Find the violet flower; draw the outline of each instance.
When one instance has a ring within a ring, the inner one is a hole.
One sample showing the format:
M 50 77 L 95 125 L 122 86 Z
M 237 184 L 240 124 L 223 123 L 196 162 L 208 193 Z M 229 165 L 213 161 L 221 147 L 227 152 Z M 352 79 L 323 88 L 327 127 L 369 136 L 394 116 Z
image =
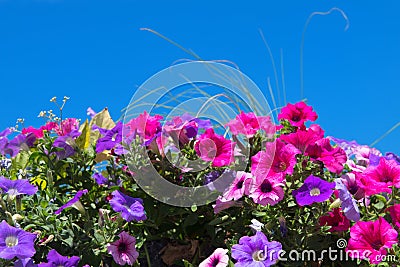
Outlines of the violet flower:
M 54 141 L 53 146 L 57 148 L 58 148 L 62 149 L 54 153 L 56 154 L 58 159 L 60 160 L 73 156 L 76 152 L 74 147 L 75 145 L 75 137 L 76 139 L 79 135 L 80 137 L 80 132 L 77 130 L 75 130 L 63 136 L 60 136 Z
M 255 235 L 250 237 L 248 236 L 241 237 L 238 244 L 233 245 L 231 252 L 232 258 L 238 261 L 237 262 L 234 267 L 247 267 L 252 266 L 256 267 L 267 266 L 271 266 L 275 264 L 278 259 L 279 253 L 282 249 L 282 246 L 280 242 L 274 241 L 269 242 L 267 238 L 262 231 L 258 231 Z
M 97 140 L 96 147 L 96 153 L 100 153 L 104 151 L 105 150 L 110 150 L 116 147 L 120 149 L 120 144 L 122 140 L 122 130 L 123 126 L 122 122 L 118 122 L 111 130 L 101 128 L 96 125 L 92 126 L 94 130 L 99 130 L 100 134 L 104 136 L 102 137 Z
M 41 263 L 37 266 L 42 267 L 53 267 L 57 266 L 68 267 L 78 267 L 78 262 L 79 264 L 80 259 L 78 256 L 74 256 L 70 257 L 60 255 L 55 249 L 51 249 L 53 250 L 50 250 L 47 256 L 47 263 Z
M 89 190 L 85 189 L 77 192 L 73 198 L 63 205 L 56 211 L 55 212 L 56 215 L 60 214 L 63 210 L 74 205 L 75 204 L 80 203 L 80 198 L 85 194 L 89 192 L 87 191 Z M 83 208 L 82 206 L 81 208 Z M 79 207 L 78 208 L 79 210 Z
M 323 202 L 329 199 L 332 194 L 335 187 L 335 183 L 326 181 L 322 179 L 312 175 L 310 175 L 304 182 L 304 184 L 298 189 L 293 191 L 293 195 L 296 199 L 297 203 L 302 206 L 310 205 L 316 202 Z
M 144 209 L 143 204 L 143 200 L 139 198 L 135 198 L 125 195 L 117 190 L 112 193 L 112 198 L 109 202 L 112 208 L 116 212 L 120 212 L 122 218 L 129 222 L 133 220 L 140 221 L 147 219 Z
M 32 259 L 30 258 L 24 258 L 26 259 L 21 259 L 17 260 L 14 264 L 14 267 L 38 267 L 38 265 L 34 263 Z
M 30 258 L 35 254 L 34 241 L 36 239 L 36 235 L 25 231 L 21 229 L 10 226 L 7 222 L 3 220 L 0 224 L 0 258 L 10 260 L 16 257 L 20 259 Z
M 0 176 L 0 187 L 3 192 L 4 193 L 8 194 L 12 199 L 19 195 L 25 194 L 29 195 L 33 195 L 37 192 L 38 188 L 30 183 L 28 179 L 23 179 L 11 180 L 6 178 L 2 176 Z
M 356 201 L 348 190 L 347 188 L 342 181 L 342 179 L 338 178 L 339 179 L 335 179 L 336 187 L 336 188 L 339 192 L 339 197 L 342 203 L 341 206 L 344 213 L 347 218 L 356 222 L 360 220 L 360 212 Z

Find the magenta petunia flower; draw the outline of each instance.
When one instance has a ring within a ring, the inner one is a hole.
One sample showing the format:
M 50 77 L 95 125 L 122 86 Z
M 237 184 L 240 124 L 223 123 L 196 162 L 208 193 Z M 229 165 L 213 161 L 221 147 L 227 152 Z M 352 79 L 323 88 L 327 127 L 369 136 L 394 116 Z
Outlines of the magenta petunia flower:
M 56 135 L 62 136 L 66 135 L 72 132 L 72 131 L 79 130 L 79 120 L 75 118 L 67 118 L 60 123 L 60 125 L 56 124 L 58 125 L 54 128 L 54 131 L 58 134 Z
M 195 144 L 195 150 L 202 160 L 207 161 L 211 161 L 213 167 L 219 167 L 226 166 L 230 165 L 233 160 L 235 143 L 227 139 L 220 135 L 215 134 L 214 130 L 211 128 L 205 131 L 198 139 L 198 140 Z
M 290 144 L 286 144 L 279 139 L 274 142 L 268 142 L 266 145 L 266 151 L 259 151 L 256 155 L 252 157 L 251 171 L 255 177 L 262 176 L 263 178 L 276 175 L 280 175 L 284 179 L 286 174 L 292 174 L 294 167 L 296 163 L 296 154 L 300 154 L 300 151 Z
M 78 208 L 82 209 L 84 207 L 79 207 L 80 201 L 80 199 L 83 195 L 88 193 L 88 190 L 86 189 L 82 190 L 79 190 L 75 195 L 73 198 L 63 205 L 56 211 L 55 212 L 56 215 L 60 214 L 63 210 L 67 208 L 77 204 L 78 203 L 79 203 L 77 208 L 80 209 Z
M 294 105 L 289 103 L 288 103 L 286 107 L 282 108 L 281 113 L 277 115 L 279 120 L 285 119 L 289 121 L 293 126 L 302 127 L 303 127 L 305 122 L 308 121 L 314 121 L 318 118 L 317 114 L 313 111 L 312 107 L 307 105 L 303 102 L 299 102 L 295 104 Z
M 33 195 L 37 192 L 38 188 L 30 183 L 28 179 L 23 179 L 11 180 L 6 178 L 2 176 L 0 176 L 0 189 L 1 189 L 3 193 L 7 194 L 12 198 L 14 198 L 19 195 L 25 194 L 29 195 Z
M 360 186 L 364 189 L 366 195 L 369 196 L 380 193 L 384 192 L 391 193 L 392 191 L 391 187 L 394 186 L 397 188 L 400 188 L 400 166 L 393 160 L 387 160 L 382 157 L 379 162 L 378 166 L 371 166 L 366 169 L 362 174 L 357 175 L 358 182 Z
M 388 210 L 391 217 L 392 221 L 392 224 L 398 226 L 396 227 L 400 228 L 400 204 L 396 204 L 392 206 L 388 208 L 387 207 L 387 212 Z
M 261 231 L 257 231 L 255 235 L 250 237 L 246 236 L 241 237 L 238 244 L 233 245 L 231 251 L 232 258 L 236 259 L 235 267 L 248 267 L 252 266 L 257 267 L 272 266 L 277 262 L 279 254 L 282 249 L 282 246 L 280 242 L 274 241 L 269 242 L 266 236 Z
M 284 178 L 280 175 L 275 175 L 268 177 L 263 177 L 259 175 L 255 177 L 252 187 L 251 187 L 249 196 L 252 198 L 255 203 L 265 206 L 269 204 L 270 205 L 274 205 L 281 201 L 284 196 L 284 192 L 283 188 L 284 184 Z
M 276 130 L 274 125 L 271 120 L 270 116 L 256 116 L 253 112 L 245 113 L 243 111 L 232 120 L 226 124 L 234 135 L 243 134 L 248 138 L 250 138 L 254 136 L 258 130 L 264 130 L 268 137 L 272 137 Z
M 309 156 L 313 159 L 323 162 L 325 167 L 330 171 L 338 174 L 342 171 L 347 160 L 347 157 L 345 152 L 342 148 L 338 147 L 332 147 L 328 138 L 323 138 L 318 140 L 313 144 L 309 144 L 305 152 L 305 154 Z
M 129 265 L 133 265 L 134 263 L 137 259 L 139 255 L 135 247 L 136 241 L 136 239 L 128 234 L 128 233 L 124 231 L 119 234 L 119 240 L 116 241 L 107 245 L 107 249 L 110 254 L 112 255 L 114 260 L 117 264 L 122 265 L 128 264 Z
M 341 209 L 339 208 L 335 208 L 334 207 L 333 212 L 328 212 L 328 214 L 324 216 L 320 217 L 319 222 L 321 226 L 327 225 L 332 227 L 328 230 L 331 232 L 340 232 L 347 231 L 350 227 L 350 220 L 345 217 Z
M 3 220 L 0 224 L 0 258 L 10 260 L 16 257 L 20 259 L 31 258 L 35 254 L 34 241 L 36 239 L 36 235 L 25 231 L 21 229 L 10 226 L 7 222 Z
M 138 135 L 143 140 L 146 145 L 150 144 L 152 141 L 162 130 L 160 121 L 164 118 L 159 115 L 151 116 L 145 111 L 144 113 L 139 115 L 138 117 L 133 119 L 127 123 L 126 122 L 125 128 L 128 132 L 123 134 L 127 136 L 127 137 L 134 136 Z
M 358 185 L 356 176 L 358 175 L 354 172 L 350 172 L 341 176 L 341 180 L 343 183 L 347 188 L 349 192 L 353 195 L 356 200 L 359 200 L 365 197 L 365 194 L 364 189 L 363 189 Z
M 113 210 L 121 213 L 122 218 L 129 222 L 133 220 L 140 221 L 147 219 L 144 209 L 143 204 L 143 200 L 139 198 L 135 198 L 125 195 L 117 190 L 112 193 L 112 198 L 109 202 Z
M 228 189 L 224 192 L 223 197 L 228 200 L 235 200 L 235 201 L 239 199 L 245 195 L 248 195 L 252 184 L 253 179 L 252 178 L 252 174 L 241 171 L 236 172 L 236 177 Z
M 379 219 L 374 221 L 360 221 L 351 227 L 350 232 L 350 237 L 346 251 L 350 256 L 354 258 L 365 259 L 369 259 L 371 264 L 377 264 L 382 261 L 382 256 L 387 254 L 387 249 L 389 249 L 398 242 L 398 233 L 383 217 L 379 217 Z
M 50 250 L 47 256 L 47 263 L 41 263 L 37 266 L 42 267 L 52 267 L 56 266 L 69 267 L 78 267 L 78 262 L 79 264 L 80 259 L 78 256 L 74 256 L 70 257 L 60 255 L 55 249 L 51 249 L 53 250 Z
M 322 137 L 311 129 L 306 129 L 308 130 L 299 130 L 294 133 L 289 134 L 285 135 L 281 135 L 279 138 L 287 143 L 291 144 L 298 149 L 304 154 L 309 145 L 316 144 L 314 143 L 322 138 Z
M 310 205 L 316 202 L 323 202 L 329 199 L 332 194 L 335 187 L 335 183 L 326 181 L 316 176 L 310 175 L 304 182 L 304 183 L 299 189 L 292 191 L 293 195 L 296 199 L 297 203 L 302 206 Z
M 217 248 L 209 257 L 202 262 L 200 263 L 199 267 L 224 267 L 228 266 L 229 260 L 229 256 L 227 255 L 228 249 Z

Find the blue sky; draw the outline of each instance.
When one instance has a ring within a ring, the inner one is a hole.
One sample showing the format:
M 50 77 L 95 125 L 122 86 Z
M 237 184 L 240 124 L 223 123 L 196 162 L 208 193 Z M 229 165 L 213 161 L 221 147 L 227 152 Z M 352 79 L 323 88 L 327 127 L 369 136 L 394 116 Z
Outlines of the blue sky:
M 337 11 L 328 16 L 314 16 L 305 35 L 304 58 L 304 95 L 320 116 L 318 121 L 328 134 L 341 138 L 354 139 L 363 144 L 370 144 L 399 121 L 400 111 L 398 107 L 400 82 L 400 18 L 398 14 L 400 2 L 396 1 L 291 1 L 181 1 L 85 0 L 0 0 L 0 84 L 2 109 L 0 128 L 14 125 L 17 118 L 25 118 L 27 125 L 40 125 L 41 121 L 35 117 L 42 110 L 55 109 L 48 100 L 55 95 L 61 98 L 65 95 L 72 97 L 65 110 L 65 116 L 85 118 L 86 108 L 90 106 L 96 110 L 109 107 L 114 118 L 118 118 L 121 109 L 127 105 L 136 88 L 154 73 L 173 64 L 177 60 L 191 57 L 174 46 L 139 28 L 146 27 L 151 28 L 163 34 L 208 60 L 229 60 L 234 62 L 266 92 L 268 76 L 275 88 L 273 67 L 259 32 L 261 28 L 270 46 L 280 74 L 279 62 L 282 49 L 287 99 L 292 103 L 300 100 L 300 45 L 303 28 L 311 12 L 326 11 L 333 7 L 341 8 L 347 15 L 350 21 L 350 28 L 344 32 L 346 23 Z M 375 147 L 385 151 L 400 153 L 399 143 L 400 129 L 396 129 Z

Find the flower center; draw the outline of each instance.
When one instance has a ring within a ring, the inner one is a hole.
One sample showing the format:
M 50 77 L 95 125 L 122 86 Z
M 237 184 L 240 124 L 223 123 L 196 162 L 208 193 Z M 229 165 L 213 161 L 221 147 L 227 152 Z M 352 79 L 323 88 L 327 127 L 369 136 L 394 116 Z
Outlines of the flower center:
M 310 196 L 319 196 L 320 194 L 320 189 L 318 188 L 313 188 L 310 192 Z
M 243 182 L 245 181 L 239 181 L 236 186 L 238 188 L 236 189 L 241 189 L 243 186 Z
M 18 238 L 15 236 L 7 236 L 5 240 L 6 246 L 9 247 L 13 247 L 17 245 L 18 243 Z
M 261 191 L 264 193 L 268 193 L 272 191 L 272 186 L 269 181 L 264 181 L 261 186 Z
M 118 252 L 121 252 L 119 253 L 124 252 L 126 251 L 126 244 L 124 243 L 120 243 L 118 246 Z
M 13 188 L 9 189 L 7 193 L 12 196 L 17 196 L 19 193 L 17 189 Z
M 260 261 L 264 261 L 265 259 L 264 252 L 261 250 L 257 250 L 259 251 L 255 251 L 252 255 L 253 260 L 258 262 Z
M 375 240 L 375 241 L 371 243 L 371 247 L 375 250 L 380 250 L 380 249 L 382 246 L 382 242 L 379 240 Z
M 394 180 L 390 177 L 386 176 L 384 177 L 383 177 L 379 180 L 382 180 L 380 181 L 386 183 L 391 182 Z
M 296 122 L 300 121 L 300 116 L 299 115 L 295 115 L 292 117 L 292 121 Z
M 287 168 L 287 166 L 285 162 L 280 162 L 278 166 L 278 167 L 281 171 L 285 171 Z
M 212 267 L 216 267 L 220 262 L 218 258 L 214 257 L 212 261 L 210 266 Z

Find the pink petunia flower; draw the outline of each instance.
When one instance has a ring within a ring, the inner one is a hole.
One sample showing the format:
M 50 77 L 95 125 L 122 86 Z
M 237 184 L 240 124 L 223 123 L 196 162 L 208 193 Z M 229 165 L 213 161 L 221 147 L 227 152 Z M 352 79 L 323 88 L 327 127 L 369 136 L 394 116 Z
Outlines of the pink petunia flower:
M 248 195 L 252 182 L 252 174 L 241 171 L 236 172 L 236 177 L 228 189 L 224 192 L 223 197 L 228 200 L 235 200 L 235 201 L 239 199 L 245 195 Z
M 54 127 L 54 131 L 60 136 L 64 136 L 70 133 L 75 130 L 78 130 L 79 128 L 79 121 L 75 118 L 68 118 L 64 120 L 63 120 L 59 126 L 58 124 Z
M 320 132 L 315 132 L 315 131 L 311 129 L 306 129 L 308 130 L 299 130 L 294 133 L 289 134 L 285 135 L 281 135 L 279 138 L 287 143 L 291 144 L 298 149 L 303 153 L 305 152 L 309 145 L 313 144 L 317 141 L 321 139 Z
M 234 149 L 235 143 L 227 139 L 222 136 L 215 134 L 214 130 L 211 128 L 205 131 L 199 138 L 195 145 L 195 150 L 202 160 L 207 161 L 211 161 L 213 167 L 219 167 L 226 166 L 230 165 L 234 158 Z
M 350 238 L 347 246 L 346 251 L 350 256 L 354 258 L 365 259 L 369 259 L 371 264 L 377 264 L 382 261 L 382 256 L 387 254 L 387 249 L 389 249 L 398 242 L 398 233 L 383 217 L 379 217 L 379 219 L 374 221 L 360 221 L 351 227 L 350 232 Z
M 299 127 L 304 127 L 304 123 L 307 121 L 314 121 L 318 118 L 317 114 L 313 111 L 312 107 L 307 105 L 303 102 L 299 102 L 295 104 L 294 105 L 289 103 L 286 107 L 282 108 L 281 113 L 277 115 L 279 120 L 285 119 L 289 121 L 291 125 Z
M 261 129 L 265 131 L 268 137 L 272 137 L 276 130 L 274 125 L 271 120 L 270 116 L 256 116 L 253 112 L 245 113 L 243 111 L 238 115 L 237 115 L 235 119 L 226 124 L 226 126 L 229 126 L 231 132 L 235 135 L 242 134 L 246 135 L 247 138 L 251 138 L 255 135 L 257 131 Z
M 396 227 L 400 228 L 400 204 L 395 204 L 395 205 L 388 208 L 387 211 L 389 211 L 390 215 L 392 219 L 392 224 L 398 226 Z
M 137 259 L 139 255 L 139 254 L 136 250 L 135 246 L 136 242 L 136 239 L 128 234 L 128 233 L 124 231 L 119 234 L 119 240 L 116 241 L 107 245 L 107 249 L 110 254 L 112 255 L 115 262 L 120 265 L 126 265 L 124 264 L 132 265 Z
M 265 206 L 269 204 L 273 206 L 282 200 L 284 196 L 284 192 L 283 188 L 284 184 L 284 178 L 280 175 L 276 174 L 276 175 L 268 177 L 263 177 L 259 175 L 255 177 L 252 187 L 251 187 L 249 196 L 252 198 L 255 203 Z
M 347 157 L 345 152 L 342 148 L 338 147 L 333 147 L 330 143 L 330 139 L 326 138 L 322 138 L 317 141 L 313 144 L 309 144 L 305 152 L 305 154 L 316 160 L 322 161 L 327 169 L 332 172 L 339 174 L 342 171 L 347 160 Z
M 394 186 L 397 188 L 400 188 L 400 166 L 395 161 L 391 160 L 387 160 L 382 157 L 379 162 L 378 166 L 371 166 L 366 169 L 363 173 L 357 175 L 358 183 L 364 190 L 366 195 L 369 196 L 380 193 L 384 192 L 391 193 L 392 191 L 391 187 Z
M 296 163 L 296 154 L 300 154 L 300 151 L 291 144 L 286 144 L 279 139 L 274 142 L 270 142 L 266 144 L 266 151 L 259 151 L 256 155 L 252 157 L 251 171 L 255 177 L 260 176 L 263 178 L 276 175 L 280 175 L 284 179 L 286 174 L 292 174 L 294 167 Z
M 133 135 L 136 136 L 136 135 L 140 136 L 147 145 L 155 138 L 157 134 L 161 132 L 161 125 L 160 120 L 164 119 L 161 115 L 150 116 L 145 110 L 144 113 L 140 114 L 138 117 L 131 120 L 124 126 L 126 126 L 125 130 L 127 130 L 126 136 L 129 137 Z
M 227 249 L 217 248 L 209 257 L 202 262 L 200 263 L 199 267 L 224 267 L 228 266 L 229 258 L 229 257 L 227 254 L 228 250 Z

